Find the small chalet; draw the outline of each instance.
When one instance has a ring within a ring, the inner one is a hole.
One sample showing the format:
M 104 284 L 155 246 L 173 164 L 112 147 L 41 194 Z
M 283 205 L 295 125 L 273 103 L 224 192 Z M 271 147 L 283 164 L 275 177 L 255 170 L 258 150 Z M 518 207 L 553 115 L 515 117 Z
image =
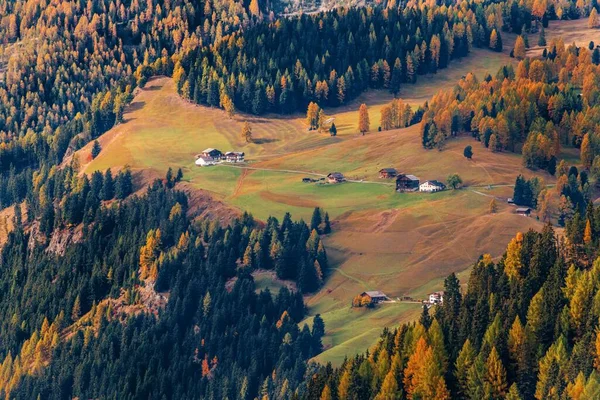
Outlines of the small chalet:
M 235 163 L 244 162 L 245 153 L 243 152 L 235 152 L 229 151 L 231 152 L 226 152 L 224 156 L 225 161 L 232 163 Z
M 429 303 L 432 304 L 443 304 L 443 300 L 444 292 L 442 291 L 438 291 L 440 292 L 435 292 L 430 294 L 429 297 Z
M 388 179 L 395 178 L 397 175 L 397 170 L 393 168 L 384 168 L 379 171 L 379 177 L 383 179 Z
M 341 173 L 337 172 L 333 172 L 329 174 L 328 173 L 327 178 L 329 183 L 340 183 L 345 181 L 345 177 Z
M 419 179 L 413 175 L 399 174 L 396 179 L 396 190 L 400 192 L 409 191 L 417 191 L 419 188 Z
M 445 190 L 445 185 L 442 183 L 438 181 L 434 180 L 429 180 L 424 182 L 419 185 L 419 191 L 424 192 L 436 192 Z
M 380 291 L 367 291 L 360 294 L 361 297 L 364 298 L 366 297 L 370 299 L 372 303 L 379 303 L 390 299 L 382 292 Z
M 217 160 L 209 156 L 205 156 L 201 155 L 196 159 L 195 164 L 198 166 L 203 167 L 212 166 L 217 164 Z
M 206 148 L 201 154 L 201 156 L 208 157 L 210 157 L 216 160 L 220 160 L 223 156 L 223 153 L 217 149 L 211 148 Z
M 531 208 L 527 207 L 520 207 L 515 210 L 516 214 L 523 216 L 529 217 L 531 213 Z

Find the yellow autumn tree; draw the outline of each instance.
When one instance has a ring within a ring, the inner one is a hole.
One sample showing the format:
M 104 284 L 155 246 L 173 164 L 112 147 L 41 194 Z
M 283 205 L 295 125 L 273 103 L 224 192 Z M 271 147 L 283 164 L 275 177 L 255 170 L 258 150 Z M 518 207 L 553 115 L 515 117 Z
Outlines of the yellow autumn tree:
M 591 29 L 597 28 L 598 26 L 599 16 L 598 18 L 598 13 L 595 7 L 593 7 L 588 19 L 588 27 Z
M 590 141 L 589 134 L 586 133 L 583 138 L 581 143 L 580 154 L 581 162 L 585 168 L 589 169 L 591 167 L 594 157 L 593 150 Z
M 154 264 L 157 260 L 160 253 L 161 241 L 161 233 L 159 228 L 155 230 L 150 230 L 147 235 L 146 244 L 140 248 L 140 254 L 139 262 L 140 266 L 140 278 L 145 279 L 150 276 L 150 272 Z
M 406 367 L 404 371 L 404 386 L 409 400 L 418 399 L 437 399 L 444 400 L 449 399 L 446 385 L 440 365 L 436 362 L 439 358 L 434 355 L 434 351 L 427 343 L 424 337 L 420 337 L 417 342 L 415 350 L 409 359 Z
M 490 35 L 489 46 L 490 48 L 495 50 L 498 44 L 498 34 L 496 30 L 497 29 L 493 29 Z
M 504 270 L 508 277 L 511 278 L 516 279 L 520 278 L 521 260 L 521 252 L 523 240 L 523 234 L 519 231 L 516 236 L 512 239 L 507 248 L 507 252 L 504 264 Z
M 242 136 L 244 140 L 248 143 L 252 142 L 252 130 L 250 124 L 249 125 L 248 121 L 245 121 L 242 128 Z
M 252 15 L 257 17 L 260 16 L 260 9 L 259 5 L 258 0 L 251 0 L 249 7 L 249 10 Z
M 343 399 L 347 399 L 350 392 L 351 378 L 351 365 L 349 362 L 340 380 L 338 387 L 338 398 Z
M 592 241 L 592 232 L 590 220 L 588 219 L 586 222 L 586 224 L 584 232 L 584 243 L 586 244 L 590 244 Z
M 230 119 L 234 117 L 235 111 L 235 107 L 233 102 L 230 97 L 226 94 L 223 94 L 220 99 L 222 108 L 226 111 L 227 115 Z
M 524 40 L 522 36 L 520 35 L 519 35 L 516 40 L 513 54 L 516 59 L 521 60 L 525 58 L 526 54 L 526 45 Z
M 318 128 L 319 124 L 318 118 L 319 116 L 319 107 L 316 103 L 312 102 L 310 102 L 307 109 L 306 121 L 308 125 L 310 130 L 312 130 Z
M 370 130 L 369 129 L 370 124 L 368 110 L 366 104 L 365 105 L 364 103 L 360 105 L 359 112 L 358 128 L 359 132 L 363 135 Z
M 507 389 L 506 371 L 494 345 L 486 362 L 486 370 L 485 381 L 489 384 L 492 394 L 492 398 L 496 398 L 498 399 L 502 398 L 506 395 Z
M 320 399 L 321 400 L 332 400 L 332 395 L 330 387 L 328 384 L 326 384 L 321 394 Z
M 399 394 L 398 383 L 394 371 L 390 370 L 387 374 L 384 380 L 379 392 L 375 398 L 375 400 L 395 400 L 400 398 L 400 392 Z
M 594 366 L 596 370 L 600 371 L 600 330 L 596 329 L 595 341 L 594 356 Z

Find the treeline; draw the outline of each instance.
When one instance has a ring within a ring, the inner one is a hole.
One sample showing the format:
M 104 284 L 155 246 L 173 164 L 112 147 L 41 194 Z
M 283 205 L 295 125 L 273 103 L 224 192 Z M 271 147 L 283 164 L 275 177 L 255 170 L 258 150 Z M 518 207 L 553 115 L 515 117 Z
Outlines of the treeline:
M 329 228 L 317 210 L 312 232 L 304 222 L 293 222 L 288 213 L 281 222 L 271 217 L 263 227 L 246 214 L 225 227 L 207 221 L 191 224 L 186 196 L 172 188 L 181 177 L 171 172 L 150 186 L 144 196 L 127 196 L 131 175 L 126 169 L 114 177 L 110 171 L 79 177 L 70 166 L 63 169 L 52 169 L 35 175 L 35 190 L 22 209 L 16 206 L 12 229 L 0 255 L 0 336 L 0 393 L 13 398 L 133 397 L 150 398 L 253 398 L 263 394 L 287 400 L 304 376 L 307 359 L 321 352 L 322 320 L 316 316 L 312 329 L 297 326 L 306 314 L 301 291 L 316 290 L 327 268 L 327 258 L 317 231 Z M 296 280 L 301 290 L 293 293 L 284 288 L 275 296 L 267 291 L 256 293 L 251 272 L 257 268 L 275 269 L 281 278 Z M 154 297 L 166 299 L 164 309 L 152 302 Z
M 566 239 L 559 239 L 549 224 L 540 232 L 519 233 L 509 244 L 503 257 L 496 263 L 486 254 L 473 265 L 467 289 L 463 291 L 454 273 L 446 279 L 443 305 L 436 307 L 432 317 L 425 307 L 419 322 L 405 325 L 395 330 L 385 330 L 378 345 L 368 353 L 346 360 L 340 368 L 319 367 L 317 373 L 308 380 L 307 392 L 301 397 L 308 399 L 451 399 L 594 399 L 600 394 L 600 362 L 598 324 L 600 313 L 595 304 L 599 292 L 600 260 L 592 261 L 598 253 L 598 210 L 590 202 L 586 216 L 570 222 Z
M 523 164 L 531 169 L 543 168 L 554 174 L 561 146 L 581 147 L 583 165 L 590 168 L 599 150 L 595 131 L 600 119 L 597 109 L 600 97 L 599 85 L 600 79 L 600 50 L 567 46 L 559 39 L 549 44 L 550 49 L 542 60 L 525 59 L 519 63 L 516 71 L 510 66 L 502 67 L 495 77 L 488 76 L 480 83 L 472 73 L 462 79 L 453 91 L 439 92 L 431 101 L 421 124 L 423 146 L 427 148 L 437 147 L 441 148 L 446 140 L 462 132 L 469 132 L 490 151 L 521 151 L 523 155 Z
M 300 109 L 304 110 L 312 100 L 322 106 L 335 106 L 346 103 L 368 88 L 385 88 L 397 94 L 402 84 L 414 82 L 419 74 L 431 73 L 446 67 L 451 59 L 466 56 L 472 47 L 489 47 L 491 38 L 496 50 L 501 50 L 501 33 L 502 29 L 520 32 L 523 26 L 531 27 L 531 10 L 517 2 L 497 4 L 483 4 L 475 2 L 464 2 L 459 5 L 449 4 L 439 7 L 420 2 L 416 4 L 391 5 L 387 7 L 338 9 L 313 15 L 302 15 L 269 23 L 261 23 L 243 32 L 234 33 L 215 46 L 198 48 L 186 55 L 176 67 L 174 74 L 178 89 L 183 97 L 197 103 L 219 107 L 232 101 L 239 110 L 256 114 L 271 112 L 290 113 Z M 503 18 L 504 13 L 510 13 L 510 18 Z
M 187 0 L 156 0 L 142 1 L 92 0 L 85 2 L 50 2 L 39 0 L 18 0 L 0 3 L 0 63 L 4 65 L 0 84 L 0 172 L 3 183 L 11 184 L 9 173 L 20 184 L 31 180 L 32 171 L 43 166 L 59 165 L 65 155 L 71 153 L 122 121 L 123 108 L 131 100 L 134 87 L 143 85 L 151 75 L 171 75 L 173 71 L 173 54 L 218 40 L 250 21 L 243 4 L 231 1 L 207 1 L 200 4 Z M 24 200 L 18 193 L 0 194 L 0 200 L 3 206 Z

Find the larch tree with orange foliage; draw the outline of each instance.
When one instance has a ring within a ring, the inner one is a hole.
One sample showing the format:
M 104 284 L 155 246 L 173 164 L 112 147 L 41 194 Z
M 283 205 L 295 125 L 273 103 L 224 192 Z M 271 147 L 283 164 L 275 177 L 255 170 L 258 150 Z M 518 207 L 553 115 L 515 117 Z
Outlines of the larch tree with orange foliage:
M 359 132 L 363 135 L 365 135 L 365 133 L 369 131 L 370 127 L 369 115 L 367 106 L 364 103 L 360 105 L 359 111 L 358 128 Z
M 513 54 L 516 59 L 521 60 L 525 58 L 526 54 L 526 47 L 525 42 L 522 36 L 520 35 L 519 35 L 516 40 Z

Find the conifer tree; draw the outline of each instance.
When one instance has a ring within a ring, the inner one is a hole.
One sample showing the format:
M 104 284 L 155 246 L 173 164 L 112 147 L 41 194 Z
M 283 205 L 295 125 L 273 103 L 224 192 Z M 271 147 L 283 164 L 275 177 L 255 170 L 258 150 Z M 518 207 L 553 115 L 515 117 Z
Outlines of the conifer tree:
M 95 159 L 100 153 L 102 149 L 100 144 L 98 140 L 94 140 L 93 145 L 91 152 L 92 159 Z
M 320 400 L 332 400 L 332 395 L 331 390 L 329 384 L 326 384 L 321 393 Z
M 385 377 L 383 383 L 379 392 L 375 398 L 375 400 L 396 400 L 401 398 L 399 390 L 398 385 L 394 371 L 390 370 Z
M 114 192 L 114 182 L 110 168 L 106 171 L 104 178 L 102 189 L 100 195 L 102 200 L 109 200 L 113 199 L 115 193 Z
M 526 54 L 526 45 L 524 40 L 522 36 L 520 35 L 519 35 L 516 40 L 514 50 L 514 57 L 519 60 L 521 60 L 525 58 Z
M 506 371 L 495 347 L 493 347 L 486 363 L 486 383 L 490 386 L 492 398 L 497 399 L 502 399 L 506 394 L 507 390 Z

